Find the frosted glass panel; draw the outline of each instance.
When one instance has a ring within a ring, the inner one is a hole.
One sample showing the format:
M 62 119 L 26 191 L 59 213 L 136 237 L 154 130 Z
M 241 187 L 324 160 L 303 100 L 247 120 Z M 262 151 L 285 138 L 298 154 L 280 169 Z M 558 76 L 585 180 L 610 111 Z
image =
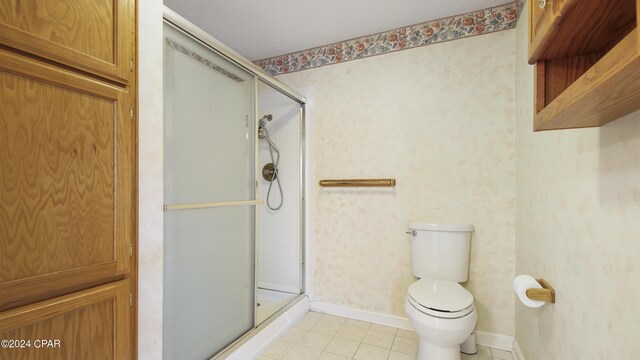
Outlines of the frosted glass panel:
M 165 24 L 164 41 L 164 203 L 170 205 L 255 200 L 255 78 L 194 40 Z M 229 206 L 164 212 L 164 294 L 163 353 L 166 360 L 197 360 L 209 358 L 254 327 L 255 307 L 255 206 Z
M 164 128 L 165 204 L 251 200 L 254 196 L 256 118 L 255 113 L 255 78 L 194 40 L 165 24 L 164 52 Z
M 165 212 L 164 221 L 165 246 L 164 279 L 164 358 L 184 360 L 207 359 L 253 327 L 254 321 L 254 206 L 235 206 L 229 207 Z

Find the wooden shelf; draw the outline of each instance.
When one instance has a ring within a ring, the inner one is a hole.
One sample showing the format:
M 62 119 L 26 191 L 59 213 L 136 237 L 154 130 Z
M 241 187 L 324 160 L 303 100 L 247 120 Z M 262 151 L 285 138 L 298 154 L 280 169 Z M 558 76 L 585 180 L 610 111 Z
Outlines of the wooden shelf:
M 638 46 L 637 30 L 630 33 L 610 51 L 569 85 L 565 90 L 549 101 L 545 100 L 555 94 L 550 94 L 553 89 L 541 89 L 541 80 L 548 84 L 552 81 L 548 75 L 549 65 L 544 62 L 538 62 L 536 72 L 536 102 L 538 109 L 534 123 L 534 131 L 601 126 L 605 124 L 640 108 L 640 50 Z M 569 66 L 569 69 L 579 70 L 580 66 Z
M 535 63 L 535 113 L 534 131 L 601 126 L 640 108 L 640 40 L 636 23 L 640 9 L 640 0 L 611 0 L 589 1 L 565 0 L 531 0 L 530 5 L 530 28 L 529 61 Z

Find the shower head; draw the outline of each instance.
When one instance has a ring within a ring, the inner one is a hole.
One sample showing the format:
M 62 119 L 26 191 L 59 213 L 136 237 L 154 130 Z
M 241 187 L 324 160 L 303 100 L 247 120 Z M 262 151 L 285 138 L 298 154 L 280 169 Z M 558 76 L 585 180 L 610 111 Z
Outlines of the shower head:
M 263 134 L 263 129 L 266 134 L 266 129 L 264 128 L 266 125 L 266 121 L 271 121 L 273 117 L 272 116 L 271 114 L 266 114 L 268 115 L 264 115 L 259 121 L 259 138 L 262 139 L 264 138 L 265 134 Z M 268 134 L 265 135 L 268 136 Z
M 266 114 L 268 115 L 264 115 L 259 121 L 259 127 L 263 128 L 266 124 L 266 121 L 271 121 L 273 117 L 272 116 L 271 114 Z

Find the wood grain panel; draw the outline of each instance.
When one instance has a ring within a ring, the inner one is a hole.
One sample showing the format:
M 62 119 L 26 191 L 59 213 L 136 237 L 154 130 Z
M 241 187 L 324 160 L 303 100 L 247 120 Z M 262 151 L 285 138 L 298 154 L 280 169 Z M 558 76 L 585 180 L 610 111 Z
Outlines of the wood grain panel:
M 136 124 L 133 106 L 136 102 L 136 0 L 1 0 L 0 5 L 0 339 L 19 339 L 31 341 L 27 349 L 0 348 L 0 359 L 136 359 L 135 301 L 130 302 L 137 275 L 137 261 L 135 257 L 136 223 Z M 42 348 L 41 339 L 61 340 L 52 348 Z
M 87 266 L 75 269 L 68 270 L 6 282 L 0 284 L 0 311 L 7 310 L 64 295 L 81 290 L 115 281 L 121 280 L 125 278 L 125 273 L 118 270 L 116 262 L 107 263 Z
M 565 0 L 560 5 L 560 9 L 554 10 L 553 21 L 539 22 L 539 26 L 532 27 L 532 35 L 529 50 L 529 61 L 531 65 L 539 60 L 555 59 L 580 55 L 599 53 L 611 45 L 615 39 L 620 39 L 621 35 L 636 25 L 636 0 L 581 1 L 573 0 L 569 1 Z M 539 1 L 533 0 L 530 5 L 533 10 Z M 545 19 L 546 14 L 542 14 L 540 19 Z
M 0 359 L 22 360 L 93 359 L 128 359 L 132 357 L 130 340 L 129 295 L 129 280 L 117 282 L 5 312 L 0 314 L 0 339 L 20 339 L 30 341 L 30 347 L 0 349 Z M 59 346 L 44 348 L 37 348 L 37 341 L 42 339 L 59 340 Z
M 553 101 L 535 116 L 534 127 L 535 131 L 600 126 L 605 124 L 640 108 L 640 54 L 638 47 L 638 37 L 637 32 L 633 31 L 595 64 Z
M 531 28 L 530 34 L 532 39 L 534 39 L 538 36 L 544 36 L 544 34 L 547 30 L 554 22 L 559 14 L 560 5 L 561 5 L 559 0 L 547 0 L 544 2 L 545 6 L 543 7 L 540 6 L 542 0 L 532 0 L 529 5 L 530 10 Z
M 4 0 L 0 5 L 0 22 L 25 32 L 86 54 L 104 61 L 114 63 L 115 59 L 115 52 L 113 38 L 115 24 L 113 0 L 96 0 L 92 1 L 80 0 L 49 0 L 45 1 L 31 0 Z
M 599 54 L 578 56 L 553 60 L 543 61 L 545 69 L 545 89 L 545 101 L 544 106 L 547 105 L 557 97 L 572 84 L 599 60 L 602 56 Z
M 540 51 L 539 50 L 540 44 L 544 44 L 548 42 L 549 37 L 555 33 L 555 29 L 560 21 L 561 13 L 561 8 L 571 6 L 572 0 L 546 0 L 544 8 L 539 7 L 541 0 L 531 0 L 529 3 L 529 18 L 530 24 L 528 53 L 530 57 Z
M 546 77 L 545 70 L 545 61 L 538 61 L 534 66 L 534 98 L 535 114 L 536 114 L 543 110 L 547 103 L 545 96 L 546 95 L 545 86 L 545 81 Z
M 109 261 L 115 259 L 113 246 L 114 230 L 114 115 L 117 103 L 112 101 L 4 72 L 0 74 L 0 87 L 4 90 L 0 101 L 0 161 L 0 240 L 3 251 L 0 255 L 0 282 L 12 280 Z
M 63 63 L 70 66 L 118 81 L 131 81 L 131 62 L 133 53 L 132 38 L 135 32 L 134 9 L 134 2 L 129 0 L 2 0 L 0 4 L 0 43 L 39 56 Z
M 133 230 L 131 219 L 132 210 L 133 146 L 131 123 L 128 116 L 129 94 L 114 87 L 35 61 L 26 59 L 5 51 L 0 51 L 0 200 L 0 278 L 0 291 L 5 286 L 20 287 L 19 280 L 28 281 L 34 277 L 101 264 L 113 264 L 116 271 L 127 271 L 130 267 L 128 254 Z M 62 281 L 59 286 L 66 286 Z

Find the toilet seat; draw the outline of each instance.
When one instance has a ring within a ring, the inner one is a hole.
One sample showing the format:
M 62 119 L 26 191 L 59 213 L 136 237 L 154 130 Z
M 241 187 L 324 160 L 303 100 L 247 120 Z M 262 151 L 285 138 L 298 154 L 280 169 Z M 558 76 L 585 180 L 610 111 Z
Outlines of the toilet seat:
M 423 278 L 410 285 L 408 292 L 408 302 L 415 308 L 421 312 L 434 317 L 443 318 L 459 318 L 469 314 L 475 309 L 473 302 L 473 297 L 470 292 L 465 289 L 459 284 L 455 282 L 429 279 Z
M 440 311 L 424 307 L 417 303 L 409 296 L 407 298 L 409 303 L 418 311 L 427 315 L 431 317 L 443 319 L 456 319 L 464 317 L 471 313 L 475 310 L 475 306 L 472 304 L 467 308 L 461 311 L 455 312 Z

